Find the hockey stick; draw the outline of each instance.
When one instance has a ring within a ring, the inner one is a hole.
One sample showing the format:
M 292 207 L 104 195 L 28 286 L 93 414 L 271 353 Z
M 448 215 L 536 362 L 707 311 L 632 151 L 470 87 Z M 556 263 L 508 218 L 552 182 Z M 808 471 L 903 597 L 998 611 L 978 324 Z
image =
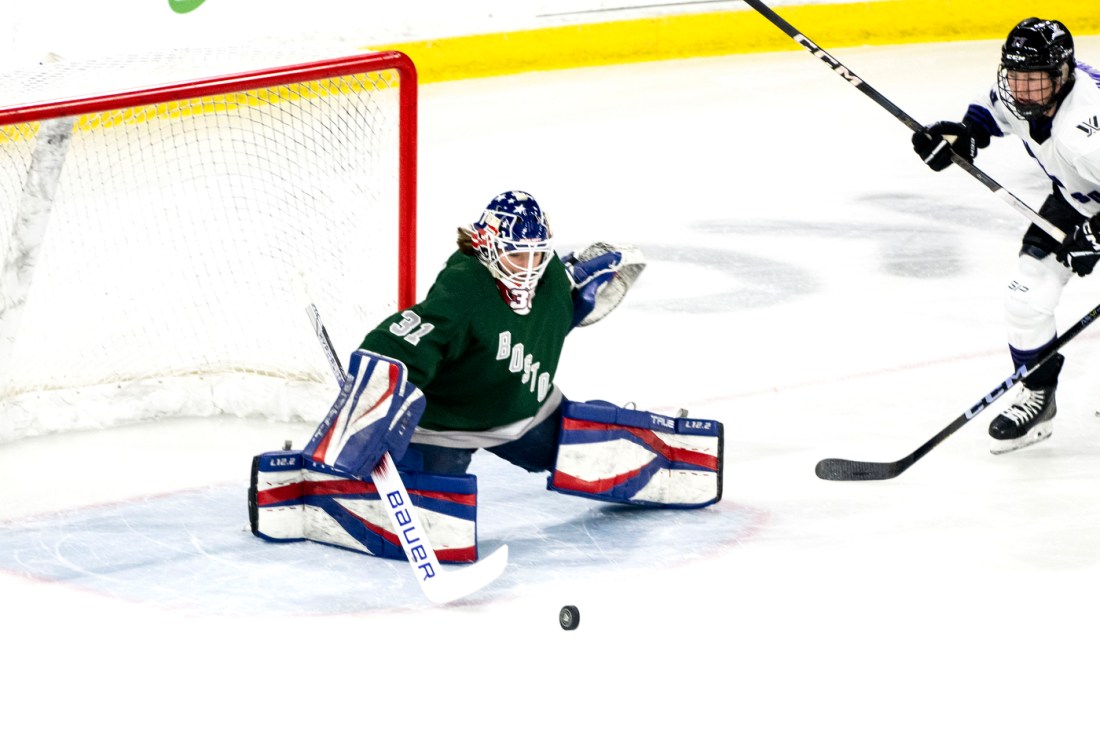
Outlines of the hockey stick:
M 1100 316 L 1100 303 L 1074 325 L 1042 350 L 1037 358 L 1029 364 L 1023 365 L 979 401 L 912 453 L 895 462 L 866 462 L 835 458 L 824 459 L 817 463 L 814 473 L 823 480 L 845 481 L 883 480 L 895 478 L 1007 392 L 1018 382 L 1023 380 L 1051 358 L 1066 344 Z
M 388 451 L 371 473 L 371 478 L 378 490 L 381 502 L 385 508 L 420 587 L 429 600 L 436 603 L 447 603 L 469 595 L 489 584 L 503 573 L 508 561 L 508 546 L 504 544 L 487 557 L 473 564 L 447 571 L 442 569 L 422 523 Z M 306 308 L 315 332 L 338 382 L 342 386 L 346 376 L 317 308 L 312 302 Z
M 743 0 L 751 7 L 832 69 L 840 76 L 894 116 L 914 132 L 922 132 L 925 128 L 839 61 L 801 33 L 759 0 Z M 983 184 L 991 191 L 1058 242 L 1065 241 L 1066 233 L 1004 188 L 989 176 L 952 150 L 951 157 L 953 162 Z

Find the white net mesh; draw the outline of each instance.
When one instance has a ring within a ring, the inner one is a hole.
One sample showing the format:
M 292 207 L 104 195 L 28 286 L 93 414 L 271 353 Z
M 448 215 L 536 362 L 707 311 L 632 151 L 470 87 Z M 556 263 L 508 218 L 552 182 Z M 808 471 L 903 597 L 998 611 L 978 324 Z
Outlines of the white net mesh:
M 160 101 L 105 112 L 0 126 L 0 441 L 63 429 L 95 427 L 168 415 L 231 414 L 313 419 L 321 417 L 333 395 L 332 377 L 304 313 L 307 302 L 317 303 L 342 357 L 356 346 L 363 333 L 397 305 L 400 106 L 398 72 L 386 69 L 192 98 L 184 91 L 165 90 Z M 60 64 L 48 69 L 55 82 L 29 77 L 23 89 L 54 90 L 80 76 Z M 164 79 L 162 61 L 156 70 L 128 68 L 129 78 Z

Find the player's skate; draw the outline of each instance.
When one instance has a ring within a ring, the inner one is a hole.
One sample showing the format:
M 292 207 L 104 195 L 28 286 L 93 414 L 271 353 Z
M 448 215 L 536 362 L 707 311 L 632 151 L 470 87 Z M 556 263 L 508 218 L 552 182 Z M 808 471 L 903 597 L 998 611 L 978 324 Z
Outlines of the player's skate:
M 1055 387 L 1032 390 L 1022 385 L 1021 391 L 1012 405 L 992 421 L 989 427 L 989 434 L 993 438 L 990 449 L 993 454 L 1000 454 L 1016 450 L 1049 438 L 1052 433 L 1052 419 L 1056 414 Z

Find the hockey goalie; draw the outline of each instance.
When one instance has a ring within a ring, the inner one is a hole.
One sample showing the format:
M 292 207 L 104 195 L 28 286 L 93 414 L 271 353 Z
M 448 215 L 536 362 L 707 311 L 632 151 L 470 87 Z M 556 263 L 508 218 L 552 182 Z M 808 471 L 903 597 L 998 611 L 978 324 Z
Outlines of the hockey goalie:
M 566 337 L 574 327 L 585 327 L 602 319 L 618 305 L 646 265 L 637 249 L 597 243 L 578 253 L 559 257 L 554 251 L 549 220 L 531 194 L 513 190 L 494 197 L 475 224 L 458 229 L 457 246 L 421 303 L 394 314 L 370 331 L 350 358 L 347 375 L 337 399 L 303 451 L 271 451 L 254 457 L 249 502 L 252 533 L 271 541 L 313 540 L 385 557 L 404 557 L 370 473 L 387 452 L 394 460 L 440 561 L 460 563 L 477 561 L 477 482 L 466 470 L 476 450 L 485 450 L 527 471 L 548 474 L 547 488 L 559 494 L 608 502 L 677 509 L 701 508 L 719 501 L 722 494 L 723 427 L 719 421 L 621 408 L 603 401 L 574 402 L 566 399 L 553 381 Z

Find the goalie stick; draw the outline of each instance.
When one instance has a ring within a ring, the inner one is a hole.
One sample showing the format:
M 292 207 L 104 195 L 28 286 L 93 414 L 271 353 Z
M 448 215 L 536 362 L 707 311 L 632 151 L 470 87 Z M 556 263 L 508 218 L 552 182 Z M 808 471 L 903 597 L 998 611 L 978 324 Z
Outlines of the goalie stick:
M 1075 324 L 1045 348 L 1034 361 L 1021 367 L 950 424 L 910 454 L 895 462 L 866 462 L 835 458 L 824 459 L 817 463 L 814 473 L 823 480 L 846 481 L 884 480 L 896 477 L 907 469 L 1008 391 L 1055 355 L 1064 345 L 1100 316 L 1100 303 Z
M 924 127 L 834 57 L 808 38 L 759 0 L 743 0 L 751 7 L 816 57 L 825 63 L 844 79 L 890 113 L 914 132 L 924 132 Z M 981 170 L 951 150 L 951 158 L 953 162 L 983 184 L 992 192 L 1057 241 L 1062 243 L 1066 238 L 1066 233 L 1007 190 Z
M 441 604 L 460 599 L 486 586 L 502 574 L 508 562 L 508 546 L 504 544 L 487 557 L 473 564 L 446 571 L 442 569 L 422 523 L 388 451 L 371 473 L 371 478 L 378 490 L 381 502 L 385 508 L 420 587 L 430 601 Z M 315 332 L 338 382 L 341 386 L 347 377 L 317 308 L 312 302 L 306 308 Z

